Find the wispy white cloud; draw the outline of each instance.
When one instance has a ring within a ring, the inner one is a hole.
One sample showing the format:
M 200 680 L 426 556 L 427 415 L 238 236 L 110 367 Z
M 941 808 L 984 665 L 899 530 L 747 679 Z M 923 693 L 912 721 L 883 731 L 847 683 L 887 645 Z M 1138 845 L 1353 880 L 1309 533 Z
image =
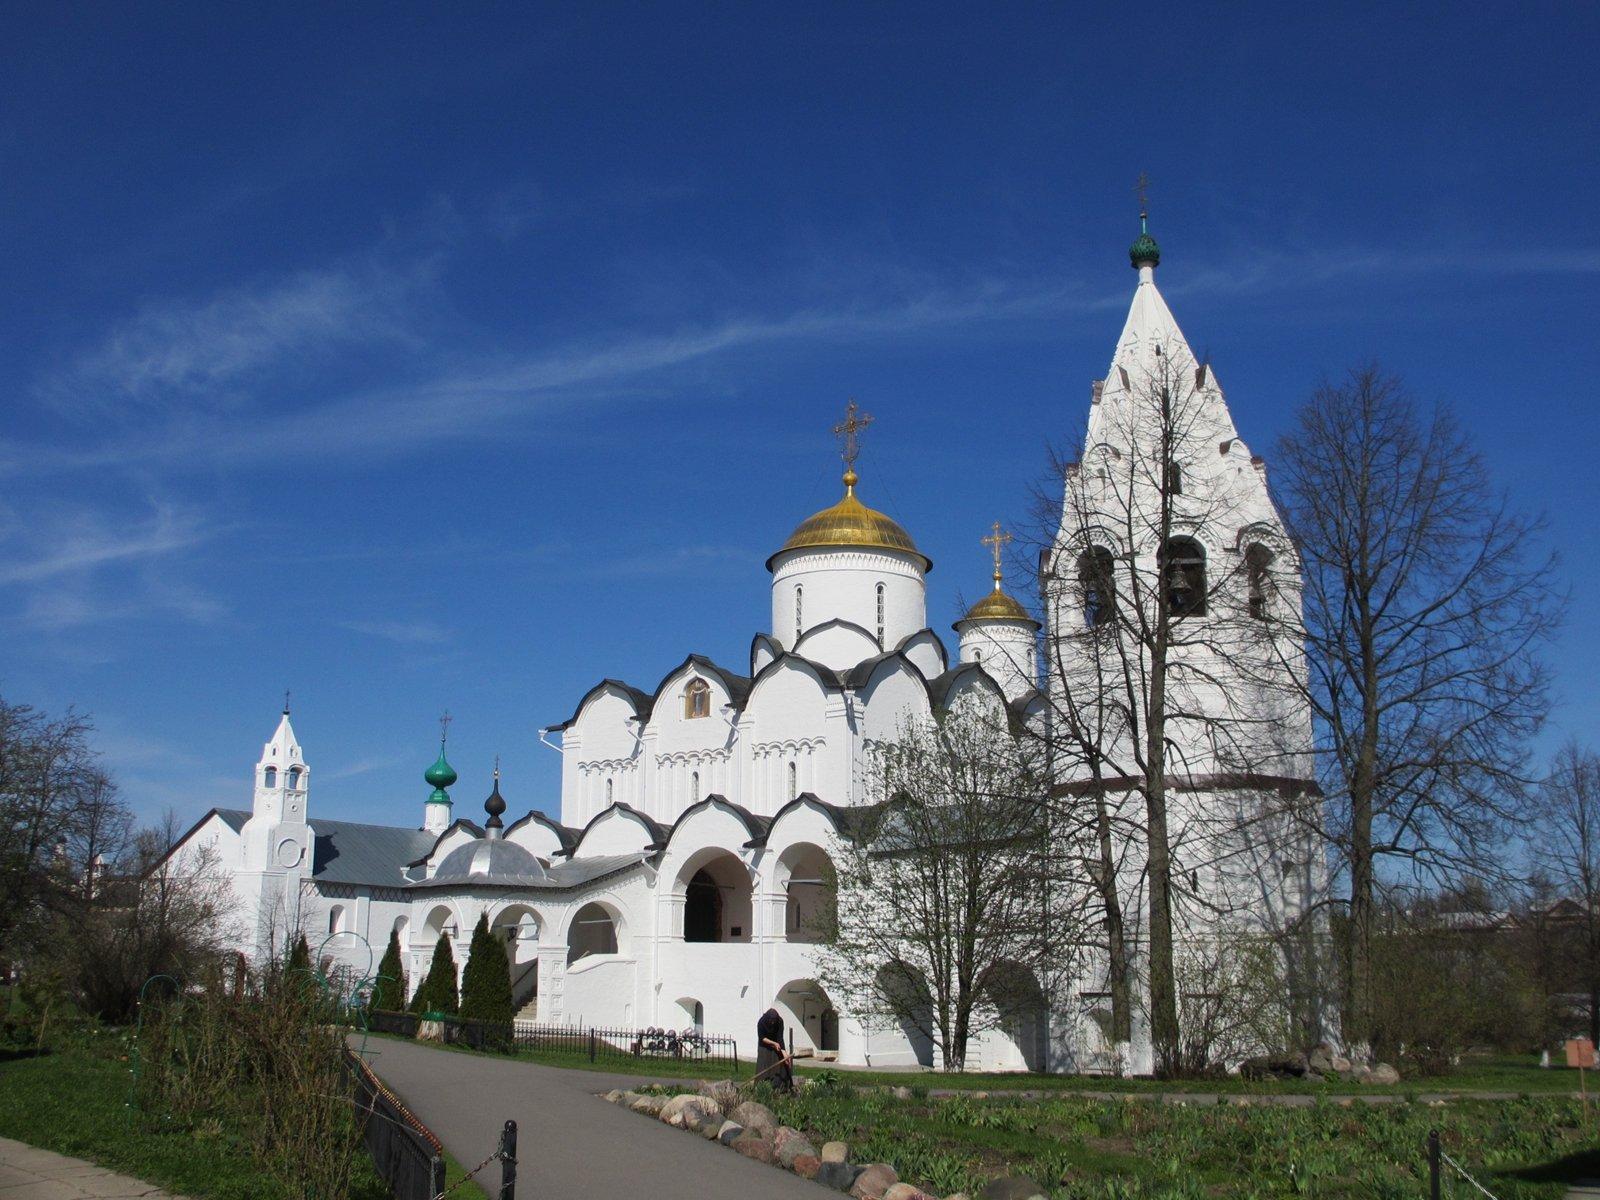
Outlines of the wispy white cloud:
M 146 521 L 134 527 L 111 521 L 102 513 L 86 507 L 44 516 L 38 524 L 30 524 L 31 532 L 25 535 L 20 521 L 8 522 L 13 552 L 7 565 L 0 566 L 0 584 L 35 583 L 70 574 L 84 574 L 104 565 L 162 557 L 197 545 L 211 535 L 195 513 L 162 503 Z M 16 545 L 24 541 L 32 544 L 26 548 Z
M 974 279 L 952 286 L 915 271 L 875 270 L 879 296 L 845 303 L 814 303 L 776 314 L 749 314 L 667 331 L 650 331 L 555 347 L 508 360 L 500 356 L 462 357 L 419 344 L 419 365 L 429 354 L 450 364 L 415 384 L 337 392 L 262 419 L 229 406 L 245 404 L 246 379 L 271 375 L 271 368 L 372 338 L 405 337 L 420 323 L 405 316 L 414 281 L 430 273 L 423 265 L 409 271 L 317 272 L 200 303 L 153 308 L 124 324 L 83 355 L 55 385 L 81 395 L 146 397 L 156 420 L 79 445 L 31 445 L 0 440 L 0 477 L 132 466 L 178 471 L 205 470 L 283 453 L 328 459 L 409 453 L 418 445 L 501 432 L 566 403 L 598 404 L 667 391 L 676 369 L 782 345 L 836 344 L 977 330 L 1027 319 L 1063 320 L 1117 309 L 1126 303 L 1126 289 L 1068 279 Z M 1191 267 L 1169 290 L 1256 295 L 1347 280 L 1457 273 L 1498 274 L 1600 271 L 1600 251 L 1565 254 L 1514 251 L 1409 255 L 1369 249 L 1324 247 L 1297 254 L 1240 255 L 1241 268 Z
M 589 565 L 583 573 L 589 576 L 603 578 L 633 578 L 651 576 L 668 576 L 704 572 L 707 568 L 727 564 L 748 567 L 750 548 L 719 545 L 691 545 L 654 552 L 648 552 Z
M 186 582 L 170 569 L 172 563 L 214 537 L 215 531 L 196 511 L 158 502 L 146 518 L 129 520 L 124 513 L 85 506 L 43 504 L 21 520 L 14 509 L 6 509 L 0 528 L 0 595 L 17 595 L 17 619 L 32 629 L 49 633 L 159 613 L 192 622 L 211 622 L 224 615 L 220 601 Z
M 402 760 L 398 755 L 366 757 L 352 763 L 319 772 L 319 778 L 324 782 L 350 778 L 389 768 L 400 764 Z
M 110 415 L 132 416 L 149 407 L 164 409 L 187 403 L 205 409 L 228 409 L 246 401 L 241 382 L 265 366 L 281 367 L 286 360 L 315 361 L 358 342 L 407 340 L 406 300 L 424 268 L 403 274 L 377 267 L 341 268 L 304 272 L 268 282 L 239 286 L 198 302 L 180 300 L 148 304 L 39 384 L 40 395 L 58 411 L 100 419 Z
M 381 620 L 340 621 L 340 627 L 358 633 L 402 644 L 413 645 L 440 644 L 450 641 L 454 636 L 453 631 L 429 621 Z
M 581 395 L 585 403 L 601 402 L 649 376 L 716 357 L 778 344 L 912 336 L 971 324 L 1103 309 L 1121 298 L 1059 283 L 1040 288 L 988 282 L 961 289 L 929 292 L 876 304 L 810 308 L 774 317 L 738 317 L 696 328 L 623 337 L 596 344 L 574 345 L 505 363 L 457 367 L 422 384 L 339 395 L 298 411 L 276 414 L 270 422 L 244 421 L 229 413 L 192 413 L 156 429 L 75 449 L 0 442 L 0 476 L 154 464 L 180 469 L 215 466 L 280 453 L 337 457 L 407 451 L 430 439 L 481 436 Z

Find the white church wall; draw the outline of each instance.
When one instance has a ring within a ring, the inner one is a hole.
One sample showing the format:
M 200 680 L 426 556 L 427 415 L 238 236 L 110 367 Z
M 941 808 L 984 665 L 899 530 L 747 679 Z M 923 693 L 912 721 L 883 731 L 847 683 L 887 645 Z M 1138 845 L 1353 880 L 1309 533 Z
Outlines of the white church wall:
M 522 820 L 506 829 L 504 836 L 506 841 L 523 847 L 538 858 L 547 862 L 563 850 L 563 845 L 557 833 L 547 825 L 535 820 Z
M 880 653 L 880 647 L 873 634 L 850 622 L 836 619 L 811 628 L 799 639 L 793 652 L 836 671 L 845 671 L 868 658 Z
M 573 725 L 563 732 L 563 798 L 561 819 L 564 824 L 581 826 L 612 803 L 639 804 L 638 767 L 643 729 L 638 722 L 632 698 L 613 685 L 602 685 L 586 699 Z
M 922 629 L 903 641 L 898 648 L 926 679 L 932 679 L 943 673 L 948 667 L 948 654 L 941 639 L 929 629 Z
M 427 877 L 431 877 L 443 861 L 453 850 L 476 841 L 478 836 L 468 829 L 457 826 L 449 829 L 437 840 L 431 849 L 424 865 Z
M 1032 626 L 1026 623 L 987 620 L 962 622 L 958 661 L 980 666 L 1001 685 L 1008 699 L 1017 699 L 1035 687 L 1037 680 L 1037 662 L 1036 635 Z
M 649 846 L 653 839 L 651 832 L 637 816 L 619 809 L 613 809 L 603 813 L 585 829 L 573 851 L 573 858 L 581 858 L 642 852 Z
M 861 738 L 873 743 L 892 740 L 900 734 L 908 720 L 930 718 L 932 711 L 928 690 L 919 672 L 903 659 L 892 658 L 879 665 L 858 694 L 857 719 Z
M 805 790 L 838 792 L 837 770 L 830 769 L 828 734 L 835 708 L 842 715 L 842 702 L 829 693 L 815 669 L 801 660 L 786 657 L 764 673 L 754 686 L 740 727 L 747 763 L 746 787 L 741 796 L 729 796 L 759 815 L 768 815 Z

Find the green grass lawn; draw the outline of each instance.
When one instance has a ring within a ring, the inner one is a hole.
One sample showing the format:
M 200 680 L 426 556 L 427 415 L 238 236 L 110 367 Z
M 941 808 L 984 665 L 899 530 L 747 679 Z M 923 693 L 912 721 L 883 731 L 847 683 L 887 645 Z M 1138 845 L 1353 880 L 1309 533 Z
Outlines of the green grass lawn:
M 78 1034 L 46 1055 L 0 1055 L 0 1136 L 87 1160 L 185 1195 L 212 1200 L 270 1200 L 282 1194 L 277 1182 L 255 1163 L 242 1132 L 214 1121 L 187 1128 L 173 1126 L 130 1105 L 133 1083 L 125 1036 L 118 1032 Z M 350 1200 L 382 1200 L 389 1195 L 363 1154 Z M 486 1200 L 485 1194 L 470 1183 L 450 1194 L 468 1200 Z M 452 1181 L 462 1174 L 459 1164 L 447 1163 Z
M 857 1086 L 920 1086 L 939 1091 L 980 1090 L 1080 1091 L 1130 1093 L 1175 1092 L 1261 1094 L 1354 1095 L 1377 1093 L 1424 1096 L 1437 1093 L 1494 1092 L 1517 1094 L 1567 1094 L 1579 1091 L 1578 1072 L 1565 1068 L 1540 1069 L 1536 1056 L 1495 1055 L 1467 1058 L 1459 1069 L 1448 1075 L 1407 1079 L 1396 1085 L 1372 1085 L 1327 1078 L 1319 1082 L 1287 1081 L 1252 1081 L 1238 1078 L 1162 1081 L 1140 1078 L 1009 1073 L 976 1073 L 840 1071 L 836 1072 Z M 814 1073 L 828 1068 L 828 1064 L 809 1064 L 800 1060 L 797 1070 Z
M 1426 1134 L 1440 1128 L 1444 1146 L 1502 1200 L 1558 1199 L 1572 1179 L 1600 1171 L 1593 1119 L 1578 1102 L 1554 1098 L 1344 1107 L 1324 1103 L 1298 1107 L 1176 1106 L 1057 1095 L 1032 1099 L 997 1096 L 897 1100 L 881 1090 L 856 1091 L 847 1082 L 770 1100 L 779 1120 L 805 1130 L 817 1142 L 836 1139 L 850 1143 L 852 1162 L 889 1161 L 903 1179 L 940 1194 L 977 1193 L 985 1181 L 1001 1174 L 1026 1173 L 1060 1200 L 1260 1200 L 1270 1197 L 1414 1199 L 1427 1194 Z M 1447 1193 L 1463 1200 L 1478 1195 L 1464 1181 Z

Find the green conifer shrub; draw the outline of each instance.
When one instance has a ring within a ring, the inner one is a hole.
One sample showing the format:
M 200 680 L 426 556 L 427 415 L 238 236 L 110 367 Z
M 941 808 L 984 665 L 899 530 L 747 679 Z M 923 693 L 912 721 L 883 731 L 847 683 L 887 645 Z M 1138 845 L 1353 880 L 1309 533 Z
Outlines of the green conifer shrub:
M 462 982 L 461 1017 L 508 1025 L 514 1018 L 509 964 L 504 944 L 491 933 L 485 912 L 480 917 L 473 934 Z
M 381 1011 L 398 1012 L 405 1008 L 405 980 L 402 955 L 397 929 L 392 931 L 388 946 L 378 968 L 378 977 L 371 992 L 369 1002 L 369 1012 Z
M 305 933 L 301 933 L 293 945 L 286 966 L 286 973 L 305 972 L 310 972 L 311 968 L 309 947 Z
M 428 972 L 413 1002 L 412 1011 L 420 1013 L 435 1012 L 453 1016 L 458 1010 L 457 976 L 450 941 L 447 934 L 441 934 L 435 948 Z

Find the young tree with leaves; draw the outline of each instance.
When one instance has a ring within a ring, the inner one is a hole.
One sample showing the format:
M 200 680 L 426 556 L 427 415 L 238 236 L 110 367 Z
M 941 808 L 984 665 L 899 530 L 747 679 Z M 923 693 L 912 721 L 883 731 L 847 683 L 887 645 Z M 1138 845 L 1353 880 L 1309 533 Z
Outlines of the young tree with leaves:
M 1423 882 L 1452 882 L 1463 874 L 1497 876 L 1507 821 L 1515 817 L 1529 779 L 1527 751 L 1548 710 L 1548 673 L 1538 656 L 1563 607 L 1553 556 L 1539 547 L 1540 523 L 1518 514 L 1493 484 L 1487 466 L 1447 409 L 1420 407 L 1397 378 L 1365 365 L 1315 391 L 1278 447 L 1277 487 L 1303 567 L 1307 698 L 1315 714 L 1328 821 L 1325 832 L 1348 884 L 1343 1035 L 1352 1052 L 1361 1053 L 1372 1042 L 1374 1011 L 1372 946 L 1384 864 Z
M 1029 1063 L 1042 1070 L 1044 1021 L 1049 999 L 1073 965 L 1072 950 L 1081 932 L 1065 860 L 1057 854 L 1043 798 L 1050 782 L 1031 744 L 1016 739 L 999 698 L 969 697 L 941 719 L 910 719 L 893 739 L 875 745 L 863 783 L 873 805 L 855 836 L 840 847 L 835 860 L 836 894 L 820 956 L 820 980 L 858 1012 L 890 1022 L 938 1047 L 945 1069 L 961 1070 L 973 1038 L 990 1029 L 1025 1026 L 1036 1043 L 1022 1048 Z

